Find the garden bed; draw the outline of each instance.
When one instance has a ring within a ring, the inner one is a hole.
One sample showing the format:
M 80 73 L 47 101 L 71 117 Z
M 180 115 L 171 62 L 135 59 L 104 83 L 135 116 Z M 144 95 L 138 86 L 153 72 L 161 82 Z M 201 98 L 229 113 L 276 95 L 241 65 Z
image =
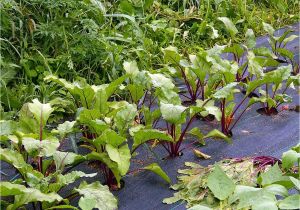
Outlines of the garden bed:
M 221 140 L 208 139 L 205 146 L 201 147 L 197 144 L 192 143 L 198 140 L 188 135 L 180 148 L 184 148 L 181 156 L 174 158 L 168 157 L 166 152 L 159 146 L 152 148 L 151 144 L 146 144 L 136 150 L 137 155 L 131 159 L 131 165 L 128 173 L 123 179 L 125 187 L 113 193 L 118 197 L 120 210 L 142 209 L 185 209 L 185 203 L 180 203 L 173 205 L 166 205 L 162 203 L 163 199 L 172 195 L 173 193 L 168 184 L 155 174 L 139 170 L 143 167 L 156 161 L 171 179 L 172 183 L 176 183 L 177 170 L 183 167 L 186 161 L 193 161 L 205 165 L 211 164 L 224 158 L 266 155 L 274 156 L 279 158 L 281 154 L 299 141 L 299 113 L 293 110 L 299 103 L 299 95 L 295 90 L 289 89 L 288 94 L 293 98 L 293 102 L 286 106 L 279 106 L 277 115 L 268 116 L 262 115 L 257 112 L 260 106 L 256 104 L 247 109 L 244 115 L 234 129 L 231 144 Z M 207 133 L 211 130 L 215 128 L 219 129 L 219 124 L 215 121 L 205 121 L 198 119 L 193 122 L 193 127 L 198 127 L 203 133 Z M 5 164 L 3 164 L 1 169 L 5 174 L 1 180 L 9 180 L 15 175 L 15 171 Z M 295 40 L 286 47 L 295 54 L 295 58 L 299 63 L 299 40 Z M 202 160 L 195 156 L 192 149 L 197 148 L 202 152 L 211 156 L 213 158 L 206 160 Z M 77 166 L 75 169 L 90 173 L 96 172 L 84 163 Z M 268 46 L 267 37 L 257 38 L 257 47 L 264 46 Z M 92 181 L 103 180 L 99 174 L 92 178 L 85 178 L 85 180 Z M 295 35 L 299 33 L 299 23 L 293 26 Z M 62 148 L 66 151 L 73 150 L 69 143 Z M 75 185 L 71 185 L 64 189 L 63 193 L 73 188 L 77 183 L 75 181 Z M 237 101 L 242 99 L 243 95 L 238 93 L 235 98 Z M 275 35 L 283 33 L 285 29 L 280 29 Z M 79 153 L 84 153 L 86 149 L 80 149 Z
M 290 147 L 296 145 L 299 141 L 299 113 L 287 110 L 281 111 L 276 116 L 263 116 L 256 111 L 260 106 L 252 106 L 245 114 L 234 130 L 234 134 L 232 138 L 232 145 L 222 141 L 209 140 L 205 146 L 201 147 L 193 146 L 213 157 L 208 160 L 200 159 L 194 155 L 190 143 L 196 140 L 189 136 L 183 147 L 189 147 L 183 151 L 183 156 L 172 159 L 161 160 L 166 154 L 162 148 L 154 149 L 157 156 L 153 155 L 147 148 L 142 148 L 138 150 L 139 154 L 132 162 L 131 171 L 142 167 L 143 163 L 147 163 L 157 161 L 170 177 L 173 183 L 176 183 L 177 170 L 183 167 L 185 162 L 195 162 L 205 166 L 211 164 L 224 158 L 254 156 L 266 155 L 280 158 L 283 152 L 287 151 Z M 164 198 L 172 196 L 173 192 L 165 182 L 159 177 L 154 174 L 147 172 L 142 172 L 135 174 L 127 175 L 125 179 L 125 187 L 121 190 L 115 193 L 119 200 L 120 210 L 140 209 L 141 207 L 146 210 L 163 209 L 185 209 L 185 204 L 181 203 L 173 205 L 168 205 L 161 203 Z M 218 123 L 213 122 L 205 122 L 198 120 L 193 123 L 202 130 L 207 132 L 213 128 L 217 128 Z M 294 52 L 295 58 L 299 63 L 299 40 L 295 40 L 288 45 L 288 49 Z M 293 102 L 288 106 L 293 107 L 299 104 L 299 94 L 294 90 L 290 90 L 289 93 L 293 98 Z M 269 46 L 268 41 L 268 36 L 257 38 L 257 47 L 262 46 Z M 295 30 L 294 34 L 299 34 L 299 22 L 291 27 Z M 279 29 L 276 33 L 276 35 L 284 33 L 285 29 Z

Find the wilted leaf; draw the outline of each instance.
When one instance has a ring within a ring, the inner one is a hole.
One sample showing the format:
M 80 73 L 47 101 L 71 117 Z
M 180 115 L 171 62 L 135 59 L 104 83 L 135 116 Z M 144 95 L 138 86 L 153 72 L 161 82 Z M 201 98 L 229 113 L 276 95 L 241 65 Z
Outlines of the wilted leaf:
M 212 157 L 204 153 L 197 149 L 193 149 L 194 154 L 198 157 L 200 158 L 209 159 Z

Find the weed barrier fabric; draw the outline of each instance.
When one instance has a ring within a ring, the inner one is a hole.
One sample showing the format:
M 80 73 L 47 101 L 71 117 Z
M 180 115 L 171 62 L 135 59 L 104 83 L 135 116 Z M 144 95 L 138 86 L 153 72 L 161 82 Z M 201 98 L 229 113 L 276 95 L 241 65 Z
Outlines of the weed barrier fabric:
M 184 168 L 184 162 L 195 162 L 205 166 L 211 164 L 224 158 L 237 157 L 267 155 L 274 156 L 280 158 L 282 153 L 286 151 L 292 146 L 296 145 L 299 141 L 299 113 L 292 111 L 283 111 L 274 116 L 263 116 L 255 111 L 260 107 L 258 103 L 247 110 L 233 131 L 232 144 L 229 144 L 222 140 L 218 140 L 208 139 L 205 146 L 200 147 L 199 144 L 190 144 L 197 139 L 187 136 L 181 147 L 184 148 L 182 156 L 171 159 L 166 158 L 167 153 L 161 145 L 151 149 L 151 145 L 143 145 L 137 151 L 137 156 L 132 158 L 129 174 L 124 177 L 125 186 L 121 190 L 113 192 L 119 199 L 119 210 L 166 210 L 172 209 L 181 210 L 185 209 L 185 203 L 179 202 L 172 205 L 163 204 L 162 200 L 173 195 L 174 191 L 170 189 L 168 184 L 158 176 L 152 172 L 138 170 L 146 165 L 155 162 L 157 162 L 172 180 L 172 184 L 176 183 L 177 170 Z M 219 128 L 220 123 L 215 121 L 205 122 L 198 119 L 194 121 L 192 126 L 198 126 L 203 133 L 207 133 L 214 128 Z M 1 162 L 1 171 L 6 174 L 1 174 L 1 180 L 5 181 L 15 177 L 16 173 L 8 164 Z M 299 64 L 299 40 L 295 39 L 292 43 L 288 44 L 287 48 L 294 52 L 295 58 Z M 196 148 L 213 157 L 208 160 L 200 159 L 193 154 L 192 148 Z M 95 169 L 91 169 L 85 162 L 72 170 L 82 170 L 87 173 L 95 173 Z M 289 90 L 288 94 L 293 97 L 293 101 L 290 106 L 299 105 L 299 97 L 295 90 Z M 257 38 L 257 47 L 264 46 L 269 47 L 267 38 L 266 36 Z M 78 180 L 74 185 L 66 187 L 61 194 L 69 194 L 72 189 L 79 184 L 82 180 Z M 88 182 L 103 180 L 99 172 L 96 177 L 84 179 Z M 299 34 L 299 28 L 300 22 L 292 26 L 293 34 Z M 72 151 L 71 145 L 67 145 L 62 149 Z M 281 29 L 276 32 L 277 35 L 282 33 L 287 29 Z M 84 149 L 80 149 L 78 153 L 85 153 Z M 73 200 L 72 203 L 76 204 L 78 200 Z M 238 100 L 244 95 L 239 95 Z M 31 205 L 26 207 L 31 210 Z
M 181 210 L 185 209 L 185 203 L 181 202 L 171 205 L 163 204 L 162 200 L 167 197 L 171 197 L 175 191 L 169 188 L 169 185 L 158 176 L 153 173 L 146 171 L 135 173 L 136 170 L 149 163 L 156 161 L 170 177 L 173 184 L 177 182 L 176 178 L 178 175 L 176 170 L 184 168 L 184 162 L 195 162 L 205 166 L 211 164 L 224 158 L 237 157 L 270 155 L 281 159 L 281 154 L 299 142 L 299 113 L 292 111 L 280 111 L 278 115 L 270 116 L 266 116 L 259 114 L 256 110 L 261 107 L 258 104 L 251 107 L 246 112 L 233 130 L 232 144 L 229 144 L 224 141 L 210 139 L 206 141 L 206 145 L 202 147 L 198 145 L 190 145 L 195 139 L 190 136 L 187 137 L 181 148 L 184 148 L 182 157 L 160 160 L 167 156 L 167 152 L 160 146 L 153 149 L 154 153 L 147 147 L 142 147 L 138 150 L 139 154 L 132 160 L 131 168 L 131 172 L 124 178 L 125 184 L 124 188 L 114 193 L 118 197 L 120 210 L 133 210 L 137 209 L 150 210 Z M 204 122 L 200 120 L 195 120 L 193 125 L 199 127 L 204 134 L 214 128 L 219 128 L 219 123 L 214 121 L 210 122 Z M 287 49 L 291 50 L 294 53 L 295 59 L 299 64 L 299 39 L 296 39 L 287 45 Z M 196 148 L 213 157 L 208 160 L 200 159 L 193 154 L 192 148 Z M 268 36 L 257 38 L 257 47 L 270 47 L 268 43 Z M 287 92 L 293 97 L 293 101 L 290 106 L 299 105 L 299 96 L 294 89 Z M 290 34 L 299 35 L 299 28 L 300 22 L 290 27 L 294 32 Z M 276 30 L 275 35 L 277 36 L 283 33 L 287 28 Z

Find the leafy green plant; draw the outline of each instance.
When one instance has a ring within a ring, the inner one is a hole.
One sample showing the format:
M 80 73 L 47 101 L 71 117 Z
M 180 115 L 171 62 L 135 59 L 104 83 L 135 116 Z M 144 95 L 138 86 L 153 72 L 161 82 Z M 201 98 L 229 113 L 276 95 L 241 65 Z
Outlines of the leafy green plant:
M 195 163 L 186 162 L 186 166 L 190 167 L 189 169 L 179 170 L 182 175 L 178 177 L 179 182 L 171 187 L 179 192 L 174 193 L 174 197 L 164 199 L 163 203 L 174 203 L 181 200 L 186 200 L 188 209 L 224 209 L 228 208 L 241 209 L 295 209 L 299 208 L 299 194 L 289 194 L 288 190 L 294 188 L 298 190 L 299 181 L 295 177 L 299 176 L 299 173 L 293 169 L 295 163 L 298 164 L 299 158 L 299 144 L 287 152 L 283 153 L 282 162 L 276 158 L 263 156 L 262 157 L 238 158 L 223 160 L 207 167 L 203 167 Z
M 49 118 L 54 109 L 48 104 L 42 104 L 36 99 L 24 106 L 20 114 L 18 122 L 12 121 L 1 121 L 1 141 L 11 142 L 11 149 L 1 147 L 0 160 L 6 162 L 16 169 L 18 176 L 8 181 L 4 181 L 0 183 L 1 198 L 1 206 L 7 209 L 14 209 L 25 208 L 28 204 L 32 204 L 33 209 L 54 209 L 58 208 L 69 209 L 78 209 L 71 205 L 70 201 L 76 197 L 80 197 L 78 204 L 80 208 L 85 209 L 97 208 L 100 209 L 113 209 L 117 208 L 117 200 L 109 191 L 107 186 L 104 186 L 97 182 L 89 184 L 82 182 L 78 188 L 74 188 L 73 192 L 63 197 L 60 195 L 61 190 L 82 177 L 93 177 L 97 174 L 86 174 L 81 171 L 72 171 L 68 173 L 65 168 L 84 161 L 86 157 L 70 152 L 62 152 L 58 150 L 64 138 L 72 130 L 65 124 L 73 124 L 68 122 L 58 126 L 58 132 L 51 133 L 46 127 Z M 54 133 L 57 133 L 63 139 L 59 140 Z M 105 200 L 105 205 L 100 201 Z
M 288 29 L 280 36 L 275 36 L 275 31 L 273 27 L 269 24 L 265 23 L 263 23 L 263 27 L 266 32 L 268 33 L 269 37 L 269 42 L 271 46 L 273 53 L 278 57 L 278 61 L 282 63 L 291 64 L 292 68 L 291 72 L 294 76 L 295 75 L 299 74 L 299 65 L 294 59 L 294 54 L 290 50 L 286 49 L 286 45 L 296 39 L 300 37 L 296 35 L 288 35 L 292 32 L 294 32 L 292 30 Z
M 79 145 L 86 148 L 91 152 L 85 156 L 90 163 L 90 165 L 100 170 L 105 178 L 105 183 L 112 189 L 117 189 L 121 187 L 121 179 L 128 171 L 130 166 L 131 152 L 127 141 L 128 135 L 128 130 L 135 125 L 139 114 L 137 108 L 138 104 L 137 99 L 137 94 L 132 98 L 135 98 L 134 103 L 131 104 L 124 100 L 114 101 L 110 101 L 116 91 L 128 76 L 129 75 L 124 75 L 124 76 L 108 84 L 104 84 L 99 86 L 92 86 L 88 84 L 83 80 L 70 83 L 63 79 L 60 79 L 54 76 L 50 76 L 45 79 L 59 84 L 66 88 L 74 97 L 77 102 L 79 108 L 77 114 L 76 123 L 74 122 L 71 127 L 72 129 L 79 128 L 82 133 L 82 141 Z M 135 150 L 138 145 L 134 144 Z M 131 95 L 136 92 L 132 90 Z M 158 168 L 161 170 L 158 165 L 154 168 Z M 155 132 L 159 131 L 153 130 Z
M 291 87 L 294 88 L 299 86 L 300 79 L 299 74 L 295 76 L 291 76 L 290 73 L 292 68 L 290 64 L 289 66 L 285 66 L 279 67 L 275 70 L 264 74 L 261 79 L 255 81 L 255 83 L 260 83 L 264 85 L 258 89 L 259 97 L 252 97 L 249 102 L 249 104 L 257 103 L 258 102 L 262 104 L 262 108 L 258 110 L 263 114 L 270 115 L 278 114 L 278 107 L 282 104 L 287 103 L 292 101 L 291 96 L 287 95 L 286 92 L 290 86 Z M 261 88 L 264 87 L 264 89 Z

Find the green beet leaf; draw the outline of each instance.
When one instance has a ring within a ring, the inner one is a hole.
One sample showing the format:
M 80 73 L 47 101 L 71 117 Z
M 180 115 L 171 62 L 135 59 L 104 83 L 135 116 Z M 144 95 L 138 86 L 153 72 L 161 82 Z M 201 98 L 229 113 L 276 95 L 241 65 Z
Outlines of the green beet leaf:
M 33 138 L 27 137 L 23 137 L 22 139 L 22 143 L 25 149 L 29 154 L 30 155 L 34 157 L 36 156 L 40 156 L 40 157 L 44 156 L 49 157 L 53 155 L 56 151 L 60 144 L 58 140 L 59 139 L 53 138 L 44 139 L 41 141 Z
M 280 209 L 300 209 L 300 196 L 299 194 L 295 194 L 285 198 L 285 199 L 279 202 L 278 205 Z
M 298 160 L 300 159 L 300 153 L 297 152 L 293 150 L 289 150 L 289 151 L 283 153 L 282 158 L 282 166 L 284 169 L 288 169 L 292 167 L 297 161 Z
M 208 177 L 207 184 L 208 188 L 213 192 L 214 196 L 220 200 L 223 200 L 227 198 L 233 193 L 235 189 L 235 185 L 234 183 L 224 172 L 218 165 L 215 165 L 214 170 Z
M 43 123 L 41 124 L 44 126 L 45 126 L 47 122 L 50 115 L 54 110 L 49 103 L 45 104 L 40 103 L 38 100 L 39 99 L 34 99 L 33 102 L 28 104 L 28 107 L 30 111 L 34 116 L 38 123 L 39 124 Z
M 213 97 L 217 99 L 221 99 L 221 98 L 225 99 L 231 95 L 233 90 L 237 85 L 239 83 L 235 82 L 231 82 L 233 83 L 230 83 L 225 86 L 219 90 L 217 91 L 213 94 Z
M 275 165 L 270 168 L 270 169 L 263 173 L 259 176 L 258 181 L 262 186 L 264 186 L 279 182 L 284 182 L 288 181 L 289 183 L 289 178 L 285 176 L 283 176 L 283 174 L 281 170 L 278 165 L 278 163 L 275 164 Z
M 118 208 L 118 202 L 117 200 L 109 190 L 107 186 L 104 186 L 99 183 L 101 182 L 96 182 L 89 184 L 85 183 L 87 182 L 82 182 L 79 187 L 74 191 L 77 191 L 82 196 L 79 201 L 79 207 L 84 210 L 91 210 L 95 208 L 95 209 L 104 210 L 114 210 Z
M 126 61 L 123 63 L 123 67 L 127 74 L 131 76 L 134 76 L 138 74 L 139 70 L 137 64 L 137 62 L 135 61 Z
M 230 34 L 233 39 L 234 37 L 238 32 L 237 28 L 236 27 L 230 19 L 226 17 L 218 17 L 218 20 L 222 21 L 224 24 L 226 28 L 226 29 Z
M 226 142 L 231 143 L 231 138 L 228 137 L 224 134 L 218 130 L 217 129 L 213 129 L 213 130 L 209 132 L 209 133 L 204 136 L 203 135 L 203 139 L 208 138 L 212 138 L 210 137 L 214 138 L 219 139 L 224 139 Z
M 118 148 L 116 148 L 113 146 L 109 144 L 106 144 L 106 147 L 105 147 L 109 157 L 111 160 L 117 163 L 119 171 L 122 176 L 126 174 L 129 169 L 131 156 L 129 148 L 127 144 L 124 145 Z
M 66 121 L 63 123 L 58 125 L 57 129 L 53 130 L 52 133 L 57 133 L 61 136 L 63 137 L 67 135 L 68 134 L 73 132 L 73 128 L 76 122 L 76 121 Z
M 170 104 L 160 103 L 160 110 L 162 114 L 163 119 L 170 123 L 175 124 L 180 124 L 184 123 L 186 119 L 186 112 L 185 114 L 186 109 L 188 108 L 180 105 L 176 105 Z
M 85 160 L 85 157 L 82 156 L 71 152 L 66 152 L 56 151 L 53 155 L 53 159 L 55 163 L 57 171 L 58 170 L 62 170 L 64 167 L 65 166 L 71 165 L 75 165 Z
M 141 129 L 133 133 L 133 142 L 132 150 L 134 150 L 139 146 L 144 143 L 150 140 L 159 139 L 157 140 L 166 141 L 173 141 L 172 137 L 164 132 L 154 129 Z
M 39 201 L 44 202 L 50 202 L 61 201 L 62 197 L 57 194 L 53 192 L 47 194 L 43 193 L 37 189 L 30 188 L 26 188 L 25 186 L 17 184 L 13 184 L 9 182 L 0 182 L 0 192 L 2 196 L 6 196 L 15 195 L 15 200 L 14 204 L 12 204 L 6 209 L 16 209 L 21 206 L 25 205 L 31 202 Z
M 153 163 L 143 168 L 144 170 L 148 170 L 153 172 L 159 176 L 166 181 L 166 182 L 171 183 L 171 181 L 167 174 L 165 173 L 157 163 Z

